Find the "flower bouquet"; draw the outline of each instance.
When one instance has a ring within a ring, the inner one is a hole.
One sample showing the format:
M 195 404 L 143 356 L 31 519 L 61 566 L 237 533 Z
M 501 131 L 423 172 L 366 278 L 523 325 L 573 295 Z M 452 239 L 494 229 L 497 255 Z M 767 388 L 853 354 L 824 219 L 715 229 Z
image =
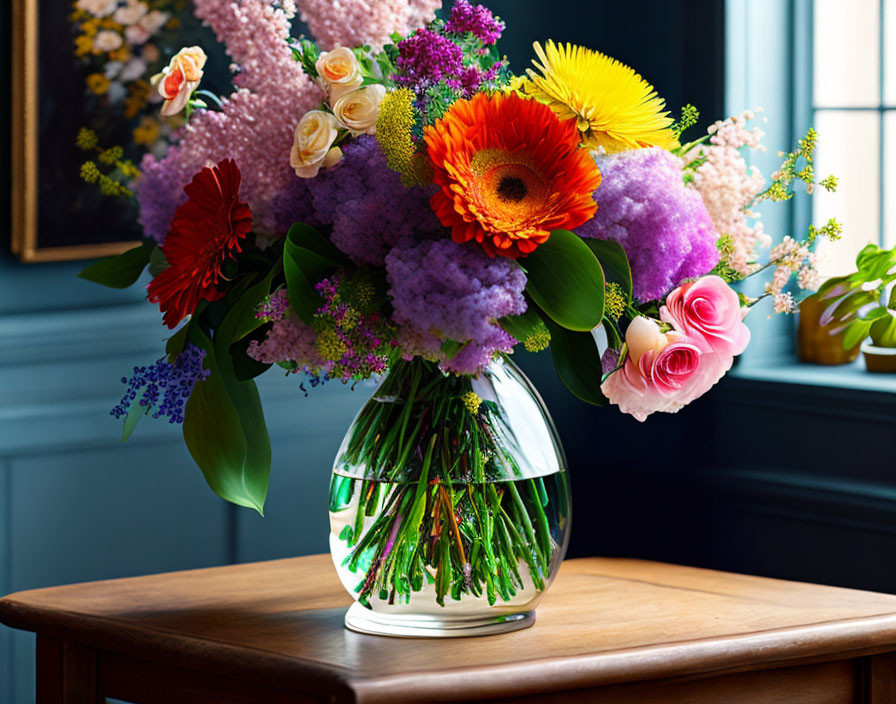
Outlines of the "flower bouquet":
M 836 221 L 778 245 L 764 266 L 756 252 L 767 240 L 753 210 L 761 201 L 790 199 L 798 182 L 814 188 L 814 132 L 806 136 L 767 185 L 743 157 L 763 136 L 750 113 L 717 123 L 701 139 L 682 141 L 698 114 L 688 105 L 674 121 L 653 88 L 633 70 L 594 50 L 549 42 L 536 45 L 534 66 L 515 74 L 495 46 L 505 24 L 484 7 L 458 0 L 439 19 L 430 0 L 373 3 L 373 15 L 306 0 L 300 14 L 318 40 L 290 39 L 291 2 L 195 0 L 196 15 L 211 26 L 235 62 L 235 93 L 219 98 L 219 110 L 195 102 L 205 54 L 193 46 L 174 56 L 156 84 L 168 112 L 189 109 L 189 120 L 162 157 L 146 156 L 132 184 L 147 240 L 133 251 L 89 266 L 81 276 L 111 286 L 129 286 L 149 267 L 148 301 L 159 306 L 171 335 L 158 363 L 136 368 L 113 415 L 124 419 L 124 438 L 145 414 L 182 424 L 186 445 L 214 492 L 233 503 L 263 510 L 271 450 L 254 378 L 276 365 L 303 391 L 323 383 L 383 380 L 350 428 L 336 457 L 330 495 L 331 547 L 339 575 L 356 600 L 346 619 L 352 629 L 397 635 L 462 635 L 529 626 L 535 605 L 558 569 L 568 538 L 570 500 L 565 461 L 553 423 L 536 392 L 511 360 L 516 349 L 551 352 L 558 376 L 576 397 L 596 405 L 612 404 L 642 421 L 653 412 L 675 412 L 712 388 L 749 343 L 745 312 L 768 296 L 780 312 L 795 306 L 787 282 L 812 286 L 815 239 L 839 234 Z M 776 271 L 763 296 L 736 293 L 732 283 L 770 267 Z

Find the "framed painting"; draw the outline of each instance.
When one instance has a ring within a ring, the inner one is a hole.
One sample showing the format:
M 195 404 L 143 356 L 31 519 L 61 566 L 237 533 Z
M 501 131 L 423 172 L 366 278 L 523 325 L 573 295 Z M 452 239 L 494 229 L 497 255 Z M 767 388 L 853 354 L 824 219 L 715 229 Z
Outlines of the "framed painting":
M 150 80 L 183 45 L 200 44 L 209 52 L 221 54 L 219 65 L 229 66 L 213 34 L 194 17 L 189 0 L 15 0 L 12 4 L 12 250 L 24 262 L 39 262 L 84 259 L 120 253 L 142 238 L 136 204 L 127 186 L 146 152 L 163 153 L 170 137 L 182 124 L 183 118 L 162 118 L 159 114 L 160 100 Z M 210 80 L 222 86 L 220 75 Z

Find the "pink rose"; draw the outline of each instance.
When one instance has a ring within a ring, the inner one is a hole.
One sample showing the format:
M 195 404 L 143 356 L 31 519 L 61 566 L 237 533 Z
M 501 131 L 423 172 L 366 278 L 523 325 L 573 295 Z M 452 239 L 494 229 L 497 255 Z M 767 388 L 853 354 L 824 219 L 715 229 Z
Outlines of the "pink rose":
M 662 333 L 655 321 L 645 318 L 635 318 L 626 333 L 629 355 L 623 367 L 609 376 L 601 386 L 604 395 L 623 412 L 630 414 L 642 422 L 653 412 L 675 412 L 703 394 L 716 384 L 731 366 L 734 357 L 708 351 L 699 342 L 678 331 Z
M 736 356 L 744 351 L 750 339 L 750 331 L 744 323 L 738 296 L 719 276 L 703 276 L 695 282 L 682 285 L 669 294 L 660 312 L 661 319 L 699 343 L 704 350 L 728 356 Z

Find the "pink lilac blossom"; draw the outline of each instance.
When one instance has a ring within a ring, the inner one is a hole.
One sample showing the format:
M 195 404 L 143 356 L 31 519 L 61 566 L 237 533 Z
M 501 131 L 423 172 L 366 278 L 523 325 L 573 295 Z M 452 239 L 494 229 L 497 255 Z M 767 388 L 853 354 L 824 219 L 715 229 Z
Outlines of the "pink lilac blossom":
M 344 156 L 337 165 L 320 173 L 315 179 L 305 179 L 313 200 L 313 216 L 318 222 L 332 226 L 331 241 L 357 263 L 365 262 L 381 267 L 390 248 L 403 238 L 442 234 L 444 230 L 429 204 L 429 192 L 420 188 L 407 188 L 401 184 L 401 175 L 389 169 L 379 144 L 375 138 L 365 134 L 344 147 Z
M 503 22 L 495 18 L 491 11 L 487 7 L 480 5 L 473 5 L 467 0 L 456 0 L 445 26 L 445 32 L 462 35 L 470 33 L 477 38 L 485 45 L 495 44 L 500 37 L 505 27 Z
M 819 285 L 820 277 L 817 267 L 817 255 L 810 251 L 806 243 L 799 242 L 787 235 L 782 241 L 771 250 L 769 257 L 770 264 L 776 265 L 771 281 L 767 283 L 764 290 L 766 294 L 773 297 L 774 313 L 791 313 L 796 310 L 797 304 L 790 293 L 784 291 L 793 274 L 797 273 L 797 285 L 803 289 L 814 289 Z
M 405 357 L 419 355 L 432 360 L 439 359 L 444 370 L 464 374 L 473 374 L 485 367 L 497 352 L 510 352 L 517 342 L 495 323 L 499 317 L 523 313 L 526 307 L 522 292 L 526 282 L 524 272 L 512 261 L 502 258 L 490 258 L 477 246 L 456 244 L 448 238 L 431 241 L 407 241 L 394 248 L 386 258 L 386 267 L 394 311 L 393 320 L 399 327 L 398 342 Z M 462 348 L 448 359 L 441 346 L 447 341 L 462 343 Z
M 684 279 L 705 274 L 717 264 L 719 255 L 716 245 L 717 234 L 699 194 L 684 186 L 681 159 L 658 147 L 628 151 L 612 155 L 595 154 L 595 160 L 602 174 L 602 183 L 593 195 L 598 207 L 594 217 L 575 231 L 582 237 L 616 240 L 625 250 L 632 266 L 635 297 L 642 302 L 661 299 L 670 290 Z
M 300 18 L 305 22 L 323 50 L 329 50 L 338 45 L 352 47 L 368 44 L 375 52 L 390 42 L 392 33 L 407 34 L 435 19 L 435 12 L 441 5 L 441 0 L 300 0 L 299 5 Z
M 140 221 L 146 233 L 162 243 L 175 210 L 185 199 L 182 189 L 202 167 L 228 157 L 235 159 L 242 173 L 242 197 L 250 204 L 258 227 L 269 235 L 282 232 L 285 226 L 281 196 L 288 192 L 294 195 L 292 202 L 300 203 L 303 197 L 288 159 L 296 120 L 321 100 L 321 91 L 303 72 L 288 46 L 290 8 L 264 0 L 244 0 L 229 2 L 218 0 L 195 0 L 195 15 L 213 28 L 240 70 L 233 80 L 238 90 L 224 101 L 221 111 L 199 110 L 193 116 L 165 157 L 158 159 L 151 155 L 144 157 L 135 190 L 141 207 Z
M 252 340 L 246 352 L 250 357 L 261 363 L 272 364 L 280 362 L 295 362 L 298 367 L 316 371 L 325 367 L 326 363 L 319 354 L 316 344 L 317 332 L 292 313 L 274 323 L 264 340 L 260 342 Z
M 756 221 L 758 215 L 749 208 L 764 188 L 764 179 L 757 168 L 748 166 L 742 153 L 742 148 L 763 149 L 761 141 L 765 133 L 758 127 L 749 129 L 745 126 L 755 115 L 748 111 L 741 115 L 717 122 L 709 128 L 710 137 L 709 144 L 695 147 L 686 157 L 686 161 L 699 160 L 699 165 L 693 170 L 690 184 L 702 197 L 716 230 L 730 239 L 730 252 L 726 254 L 726 263 L 740 276 L 747 276 L 756 269 L 757 248 L 770 246 L 771 239 L 763 230 L 762 224 Z

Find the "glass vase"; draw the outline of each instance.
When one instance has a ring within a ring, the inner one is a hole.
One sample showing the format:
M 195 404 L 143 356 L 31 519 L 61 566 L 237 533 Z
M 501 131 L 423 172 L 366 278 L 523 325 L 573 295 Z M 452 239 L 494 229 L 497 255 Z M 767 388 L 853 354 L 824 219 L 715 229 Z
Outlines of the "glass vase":
M 396 363 L 354 420 L 343 441 L 334 464 L 329 497 L 331 553 L 341 581 L 355 600 L 344 618 L 349 630 L 390 636 L 445 637 L 505 632 L 533 625 L 536 606 L 556 574 L 567 548 L 570 518 L 570 497 L 565 458 L 555 427 L 536 389 L 510 360 L 497 360 L 476 377 L 443 374 L 435 364 L 418 359 Z

